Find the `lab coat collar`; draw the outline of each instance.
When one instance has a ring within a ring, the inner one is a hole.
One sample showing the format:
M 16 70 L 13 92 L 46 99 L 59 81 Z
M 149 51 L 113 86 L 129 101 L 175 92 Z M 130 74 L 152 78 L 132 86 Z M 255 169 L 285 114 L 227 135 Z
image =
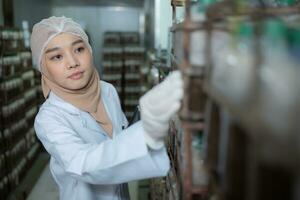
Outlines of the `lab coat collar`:
M 78 115 L 80 114 L 80 110 L 76 107 L 69 103 L 65 101 L 61 98 L 51 91 L 47 100 L 48 100 L 50 104 L 54 105 L 68 112 L 69 114 Z
M 103 134 L 103 135 L 107 135 L 105 133 L 100 126 L 92 117 L 92 116 L 87 113 L 80 110 L 80 109 L 65 101 L 52 92 L 50 92 L 48 100 L 50 101 L 48 102 L 55 106 L 59 107 L 59 109 L 62 109 L 69 113 L 69 114 L 79 116 L 81 120 L 83 127 L 84 127 L 93 131 L 99 132 Z M 92 120 L 87 120 L 87 118 L 89 118 Z
M 51 91 L 47 100 L 48 100 L 50 104 L 54 105 L 62 109 L 63 109 L 69 113 L 75 115 L 79 115 L 81 111 L 80 109 L 67 102 L 61 98 Z M 101 95 L 102 97 L 106 97 L 110 98 L 110 94 L 111 95 L 108 91 L 107 83 L 103 81 L 100 81 L 101 91 Z M 106 105 L 105 99 L 103 102 L 106 109 L 109 109 L 107 103 Z M 111 117 L 109 113 L 110 120 L 112 116 Z

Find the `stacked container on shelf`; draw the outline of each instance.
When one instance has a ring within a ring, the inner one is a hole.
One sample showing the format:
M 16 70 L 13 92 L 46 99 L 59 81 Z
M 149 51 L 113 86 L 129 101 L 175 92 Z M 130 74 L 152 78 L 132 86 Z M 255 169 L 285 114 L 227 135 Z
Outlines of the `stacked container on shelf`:
M 33 126 L 33 120 L 37 111 L 36 96 L 36 89 L 33 76 L 34 74 L 31 61 L 31 54 L 29 49 L 24 48 L 23 34 L 19 29 L 2 27 L 0 31 L 1 41 L 0 76 L 1 110 L 0 108 L 1 124 L 0 128 L 1 134 L 0 141 L 1 145 L 0 158 L 0 194 L 1 199 L 4 199 L 17 187 L 24 177 L 27 167 L 29 167 L 34 157 L 31 152 L 34 148 L 34 154 L 37 155 L 39 144 L 33 138 L 34 133 L 32 128 Z
M 122 81 L 123 59 L 123 49 L 122 49 L 120 33 L 118 32 L 106 32 L 104 35 L 103 43 L 102 58 L 103 75 L 102 76 L 103 80 L 104 80 L 114 85 L 119 95 L 119 97 L 122 97 Z
M 176 123 L 177 125 L 171 128 L 169 141 L 173 141 L 168 146 L 171 159 L 173 175 L 178 178 L 170 178 L 167 182 L 167 186 L 174 199 L 174 194 L 180 199 L 204 199 L 207 193 L 209 181 L 208 172 L 205 163 L 205 147 L 204 129 L 206 122 L 204 118 L 205 114 L 206 96 L 203 87 L 206 70 L 210 63 L 207 60 L 209 41 L 207 32 L 208 28 L 208 22 L 206 18 L 206 9 L 216 1 L 212 0 L 201 0 L 191 1 L 172 1 L 171 3 L 173 10 L 173 24 L 170 29 L 169 50 L 171 69 L 178 69 L 182 72 L 184 81 L 184 96 L 182 108 L 179 114 L 179 118 Z M 184 6 L 184 20 L 178 20 L 178 13 L 180 6 Z M 172 185 L 175 187 L 168 187 L 168 185 Z
M 299 90 L 300 84 L 298 77 L 300 73 L 298 58 L 291 55 L 291 51 L 288 45 L 288 26 L 279 20 L 270 19 L 263 22 L 262 26 L 263 30 L 261 38 L 261 46 L 263 58 L 260 68 L 259 77 L 260 88 L 259 97 L 262 112 L 267 123 L 279 129 L 288 130 L 291 123 L 284 121 L 287 119 L 293 119 L 298 117 L 294 115 L 297 111 L 298 103 L 300 98 L 300 94 Z M 279 115 L 275 113 L 281 113 Z
M 138 100 L 141 94 L 140 77 L 140 68 L 143 63 L 145 50 L 139 43 L 140 41 L 138 32 L 106 32 L 104 35 L 104 47 L 102 51 L 103 80 L 107 81 L 113 84 L 118 91 L 121 102 L 122 107 L 125 112 L 126 117 L 130 120 L 133 114 L 134 109 L 138 104 Z
M 0 181 L 0 185 L 1 195 L 4 199 L 8 194 L 11 187 L 12 189 L 16 180 L 16 170 L 12 171 L 10 167 L 13 165 L 15 159 L 17 158 L 15 154 L 20 148 L 22 140 L 20 136 L 21 129 L 24 128 L 25 124 L 16 122 L 22 119 L 21 111 L 23 107 L 22 97 L 20 96 L 22 87 L 21 79 L 16 75 L 20 70 L 20 59 L 17 53 L 18 48 L 21 43 L 20 39 L 21 39 L 18 29 L 5 28 L 1 28 L 1 58 L 0 62 L 1 64 L 0 73 L 1 83 L 0 81 L 1 97 L 1 128 L 2 140 L 1 142 L 4 147 L 1 152 L 1 156 L 4 160 L 2 162 L 2 167 L 5 167 L 5 174 L 1 174 Z M 17 144 L 20 143 L 16 147 L 12 144 Z
M 206 199 L 207 192 L 214 191 L 220 199 L 244 199 L 247 187 L 245 170 L 252 168 L 252 163 L 246 164 L 248 147 L 252 145 L 259 145 L 243 133 L 249 131 L 249 127 L 245 125 L 250 121 L 251 129 L 260 128 L 257 132 L 264 131 L 262 135 L 266 137 L 269 127 L 272 133 L 268 145 L 274 145 L 277 139 L 282 146 L 288 145 L 295 132 L 299 131 L 296 121 L 299 117 L 299 106 L 295 103 L 299 101 L 299 82 L 296 77 L 299 73 L 299 36 L 299 16 L 299 6 L 280 9 L 280 7 L 290 6 L 292 1 L 275 1 L 276 7 L 271 9 L 258 7 L 254 7 L 250 4 L 262 4 L 263 2 L 230 1 L 216 3 L 212 1 L 188 1 L 177 1 L 172 1 L 173 10 L 176 11 L 176 6 L 186 5 L 186 19 L 179 23 L 175 11 L 172 19 L 174 23 L 171 29 L 170 40 L 172 44 L 169 49 L 171 63 L 171 67 L 182 70 L 185 83 L 185 97 L 183 103 L 183 108 L 180 116 L 183 128 L 183 138 L 178 137 L 178 127 L 171 130 L 168 146 L 168 150 L 171 160 L 171 172 L 180 167 L 182 182 L 178 182 L 183 190 L 180 194 L 182 199 Z M 273 16 L 278 20 L 277 14 L 288 16 L 283 19 L 293 31 L 285 32 L 279 22 L 264 20 Z M 268 155 L 268 159 L 276 160 L 282 155 L 288 158 L 286 152 L 297 149 L 291 145 L 290 150 L 274 155 Z M 166 183 L 167 192 L 177 193 L 178 189 L 172 190 L 168 185 L 173 185 L 176 178 L 170 178 Z M 209 131 L 205 130 L 195 122 L 203 120 L 206 127 L 211 126 Z M 254 199 L 256 190 L 247 198 Z M 176 158 L 178 146 L 180 150 L 178 161 Z M 220 188 L 212 190 L 218 183 Z M 211 87 L 218 90 L 211 93 Z M 209 186 L 210 190 L 205 190 L 205 186 Z M 291 43 L 287 47 L 286 40 Z M 211 101 L 207 103 L 207 95 Z M 264 149 L 262 154 L 270 150 Z M 211 112 L 204 115 L 204 111 Z M 209 142 L 211 137 L 215 141 Z M 212 115 L 214 120 L 209 120 Z M 259 174 L 253 174 L 254 178 Z
M 253 5 L 235 10 L 223 15 L 223 19 L 212 24 L 212 49 L 211 53 L 212 63 L 211 76 L 207 80 L 205 87 L 209 99 L 208 118 L 207 161 L 210 171 L 210 194 L 211 198 L 224 199 L 299 199 L 297 182 L 299 157 L 297 140 L 299 131 L 298 121 L 300 112 L 298 104 L 300 96 L 299 91 L 300 83 L 297 77 L 300 73 L 299 68 L 299 5 L 292 7 L 283 7 L 291 3 L 279 1 L 275 4 L 266 4 L 273 7 L 253 7 Z M 221 31 L 215 28 L 220 25 L 226 28 Z M 220 10 L 231 10 L 224 6 Z M 273 181 L 275 176 L 278 181 Z M 274 188 L 279 188 L 275 192 Z
M 124 32 L 121 36 L 124 47 L 123 49 L 124 53 L 124 82 L 125 92 L 124 96 L 125 98 L 124 103 L 126 116 L 130 119 L 133 115 L 135 109 L 138 104 L 138 101 L 141 94 L 141 73 L 140 71 L 144 62 L 145 52 L 145 48 L 138 43 L 140 43 L 139 34 L 136 32 Z
M 43 95 L 41 84 L 41 74 L 38 70 L 34 70 L 34 78 L 36 91 L 37 99 L 36 97 L 37 101 L 37 104 L 38 106 L 42 104 L 45 100 L 44 96 Z

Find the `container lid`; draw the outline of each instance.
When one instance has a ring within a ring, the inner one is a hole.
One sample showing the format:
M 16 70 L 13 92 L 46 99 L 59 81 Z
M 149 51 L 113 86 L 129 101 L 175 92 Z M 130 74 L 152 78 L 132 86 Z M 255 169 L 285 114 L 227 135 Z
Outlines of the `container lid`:
M 284 24 L 280 21 L 279 20 L 275 20 L 271 19 L 266 21 L 263 26 L 264 28 L 264 34 L 267 39 L 275 41 L 279 39 L 281 39 L 285 37 L 286 33 L 286 28 Z
M 282 6 L 291 6 L 295 4 L 295 0 L 277 0 L 277 3 Z
M 293 32 L 293 44 L 295 45 L 299 45 L 300 47 L 300 29 L 295 29 Z
M 287 32 L 288 38 L 287 37 L 289 45 L 294 48 L 300 48 L 300 29 L 298 28 L 289 28 Z
M 240 24 L 238 34 L 239 32 L 239 36 L 242 38 L 252 38 L 254 34 L 254 27 L 252 23 L 248 22 L 244 22 Z

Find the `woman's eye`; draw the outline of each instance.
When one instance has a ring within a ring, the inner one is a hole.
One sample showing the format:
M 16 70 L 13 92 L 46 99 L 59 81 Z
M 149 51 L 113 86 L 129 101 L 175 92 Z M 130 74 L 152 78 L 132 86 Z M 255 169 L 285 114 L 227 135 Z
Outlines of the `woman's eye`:
M 50 60 L 57 61 L 62 59 L 62 56 L 60 55 L 54 55 L 56 56 L 52 56 L 50 59 Z
M 76 48 L 75 52 L 78 53 L 80 53 L 84 51 L 86 49 L 83 47 L 78 47 L 80 48 Z

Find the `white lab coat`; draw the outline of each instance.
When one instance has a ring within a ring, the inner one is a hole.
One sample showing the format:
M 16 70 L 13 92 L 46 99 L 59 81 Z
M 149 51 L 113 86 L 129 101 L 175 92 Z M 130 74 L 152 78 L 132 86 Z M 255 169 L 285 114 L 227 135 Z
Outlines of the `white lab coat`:
M 169 169 L 169 161 L 165 148 L 156 151 L 149 149 L 146 145 L 144 140 L 142 124 L 138 122 L 128 128 L 122 130 L 122 126 L 126 127 L 128 123 L 122 111 L 117 93 L 114 87 L 107 82 L 101 81 L 101 97 L 109 117 L 113 125 L 113 139 L 109 138 L 101 127 L 90 114 L 77 108 L 63 100 L 51 92 L 49 97 L 41 107 L 36 117 L 34 124 L 37 136 L 51 156 L 50 165 L 51 172 L 59 188 L 61 200 L 120 200 L 129 199 L 128 191 L 126 182 L 134 180 L 143 179 L 151 177 L 165 176 Z

